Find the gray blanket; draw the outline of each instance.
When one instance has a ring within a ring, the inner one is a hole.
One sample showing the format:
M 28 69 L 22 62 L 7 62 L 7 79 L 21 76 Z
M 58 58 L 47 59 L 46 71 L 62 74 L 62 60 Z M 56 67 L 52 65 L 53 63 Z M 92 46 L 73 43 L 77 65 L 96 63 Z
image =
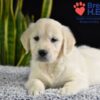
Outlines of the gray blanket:
M 28 96 L 27 91 L 24 87 L 24 84 L 26 81 L 27 80 L 30 69 L 26 67 L 14 67 L 4 66 L 0 66 L 0 100 L 100 100 L 100 85 L 96 85 L 92 86 L 87 90 L 86 91 L 82 91 L 79 93 L 75 95 L 71 96 L 63 96 L 59 95 L 59 90 L 57 89 L 47 89 L 44 94 L 38 95 L 40 96 L 35 96 L 29 95 Z

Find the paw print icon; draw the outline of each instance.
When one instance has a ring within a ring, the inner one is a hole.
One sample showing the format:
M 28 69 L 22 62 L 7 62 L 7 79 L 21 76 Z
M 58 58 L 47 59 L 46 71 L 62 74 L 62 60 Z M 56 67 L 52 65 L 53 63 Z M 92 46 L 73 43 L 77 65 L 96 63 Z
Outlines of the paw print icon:
M 81 2 L 76 2 L 73 6 L 76 13 L 81 16 L 84 14 L 86 9 L 85 8 L 85 3 Z

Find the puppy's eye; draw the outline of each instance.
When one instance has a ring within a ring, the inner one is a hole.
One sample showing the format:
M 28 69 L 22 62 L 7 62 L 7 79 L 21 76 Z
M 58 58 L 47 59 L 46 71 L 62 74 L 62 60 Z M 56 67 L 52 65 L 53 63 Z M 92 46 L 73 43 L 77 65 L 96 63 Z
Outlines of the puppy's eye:
M 55 38 L 51 38 L 51 42 L 53 42 L 53 43 L 58 41 L 59 40 Z
M 39 41 L 39 36 L 35 36 L 34 39 L 35 41 Z

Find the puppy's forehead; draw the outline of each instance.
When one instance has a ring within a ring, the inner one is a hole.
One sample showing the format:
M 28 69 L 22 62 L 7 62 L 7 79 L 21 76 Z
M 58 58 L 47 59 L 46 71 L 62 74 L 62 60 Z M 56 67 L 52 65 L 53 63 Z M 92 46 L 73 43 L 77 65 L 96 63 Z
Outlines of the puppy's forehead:
M 47 25 L 45 24 L 51 25 L 55 25 L 60 28 L 61 26 L 61 25 L 58 21 L 51 19 L 47 18 L 43 18 L 39 20 L 36 22 L 36 24 L 40 25 L 38 24 Z
M 60 35 L 62 25 L 58 22 L 52 19 L 44 19 L 46 18 L 38 20 L 35 24 L 35 29 L 40 33 L 44 33 L 47 34 L 52 33 L 56 33 L 54 34 L 59 33 Z M 41 32 L 39 32 L 39 31 L 40 31 Z

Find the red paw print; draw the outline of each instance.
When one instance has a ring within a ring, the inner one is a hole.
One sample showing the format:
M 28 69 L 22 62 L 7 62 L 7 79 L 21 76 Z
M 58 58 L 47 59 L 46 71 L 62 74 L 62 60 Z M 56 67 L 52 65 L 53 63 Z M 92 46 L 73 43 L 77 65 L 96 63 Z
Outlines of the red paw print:
M 85 10 L 85 3 L 80 2 L 76 2 L 76 4 L 72 6 L 75 8 L 75 11 L 78 15 L 82 16 L 84 14 Z

